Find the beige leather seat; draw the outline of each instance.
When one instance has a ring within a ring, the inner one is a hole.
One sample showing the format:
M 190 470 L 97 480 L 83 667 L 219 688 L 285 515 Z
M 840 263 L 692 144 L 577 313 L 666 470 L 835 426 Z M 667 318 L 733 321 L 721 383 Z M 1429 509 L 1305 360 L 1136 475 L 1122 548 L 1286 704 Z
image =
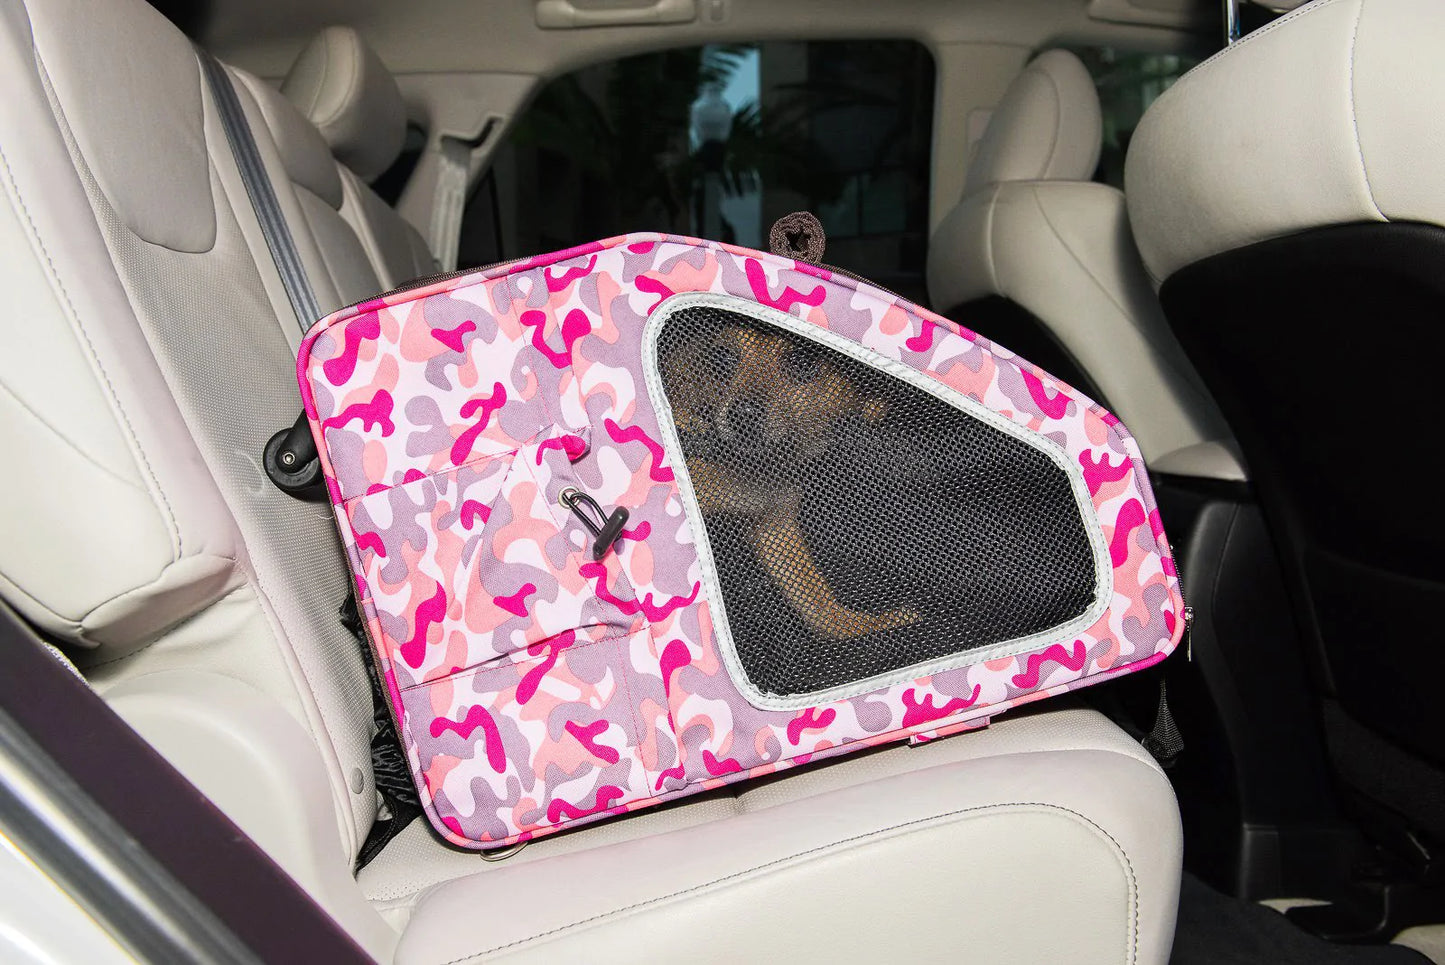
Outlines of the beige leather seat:
M 1052 49 L 1036 57 L 1013 82 L 994 111 L 968 169 L 963 199 L 938 227 L 931 240 L 926 276 L 933 307 L 1049 368 L 1054 355 L 1061 369 L 1076 367 L 1109 408 L 1130 427 L 1151 467 L 1160 471 L 1227 479 L 1244 478 L 1227 425 L 1167 326 L 1131 235 L 1122 192 L 1091 181 L 1101 145 L 1101 112 L 1097 92 L 1087 69 L 1073 53 Z M 1007 299 L 1002 311 L 985 299 Z
M 274 185 L 289 182 L 290 190 L 276 190 L 277 198 L 293 235 L 304 236 L 296 242 L 308 275 L 318 290 L 318 304 L 323 313 L 362 300 L 385 288 L 396 287 L 383 277 L 384 259 L 364 242 L 373 232 L 357 229 L 367 223 L 356 202 L 356 186 L 348 192 L 347 183 L 356 181 L 336 161 L 316 127 L 272 86 L 241 70 L 229 69 L 261 152 L 263 164 Z M 335 304 L 319 292 L 335 292 Z M 375 197 L 364 184 L 358 187 Z
M 341 192 L 340 213 L 356 231 L 385 288 L 395 288 L 415 278 L 438 271 L 436 260 L 419 232 L 367 186 L 390 167 L 403 148 L 407 121 L 405 104 L 395 79 L 352 27 L 331 26 L 318 33 L 301 52 L 281 86 L 281 92 L 313 123 L 338 161 Z
M 1418 417 L 1438 410 L 1445 302 L 1445 192 L 1438 161 L 1445 138 L 1445 76 L 1438 53 L 1445 40 L 1445 7 L 1434 0 L 1325 0 L 1308 4 L 1252 33 L 1185 75 L 1145 112 L 1125 166 L 1130 218 L 1170 322 L 1221 403 L 1251 464 L 1260 510 L 1281 559 L 1334 780 L 1373 805 L 1360 812 L 1392 815 L 1383 836 L 1445 837 L 1445 801 L 1433 790 L 1445 781 L 1437 737 L 1445 728 L 1445 709 L 1435 685 L 1435 615 L 1444 597 L 1445 510 L 1435 472 L 1403 470 L 1415 452 L 1427 467 Z
M 0 328 L 0 450 L 18 455 L 0 476 L 0 592 L 38 626 L 64 641 L 104 697 L 283 865 L 381 961 L 451 963 L 503 956 L 541 960 L 895 960 L 963 955 L 992 962 L 1164 962 L 1171 944 L 1181 853 L 1179 820 L 1169 782 L 1132 740 L 1093 711 L 1056 708 L 1001 720 L 985 732 L 872 753 L 540 841 L 499 863 L 447 849 L 417 823 L 355 877 L 352 862 L 378 811 L 369 763 L 370 699 L 358 646 L 335 618 L 348 580 L 327 512 L 280 495 L 256 465 L 264 440 L 298 411 L 292 354 L 300 336 L 189 42 L 140 0 L 0 0 L 0 281 L 11 309 Z M 252 80 L 241 77 L 242 101 L 282 134 L 255 132 L 323 308 L 343 303 L 371 270 L 346 236 L 326 173 L 298 164 L 293 145 L 310 140 Z

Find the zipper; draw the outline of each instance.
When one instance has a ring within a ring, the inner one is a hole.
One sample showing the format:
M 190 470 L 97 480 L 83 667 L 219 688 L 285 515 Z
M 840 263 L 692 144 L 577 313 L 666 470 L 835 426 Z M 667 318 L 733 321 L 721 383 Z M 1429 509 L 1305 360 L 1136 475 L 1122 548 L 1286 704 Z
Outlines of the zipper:
M 1192 626 L 1194 619 L 1194 607 L 1185 605 L 1183 609 L 1183 617 L 1185 624 L 1184 638 L 1186 647 L 1186 661 L 1192 663 Z M 1181 588 L 1181 601 L 1183 598 Z
M 524 256 L 468 268 L 428 274 L 412 279 L 401 285 L 373 295 L 339 309 L 339 313 L 349 311 L 360 305 L 470 274 L 492 270 L 533 260 L 536 256 Z M 793 259 L 834 274 L 843 276 L 881 291 L 907 304 L 914 304 L 896 292 L 846 269 L 822 262 L 815 263 L 799 259 Z
M 878 283 L 850 271 L 830 264 L 819 262 L 818 263 L 802 261 L 803 264 L 808 264 L 831 273 L 843 276 L 876 289 L 910 305 L 916 304 L 894 291 L 878 284 Z
M 533 255 L 462 269 L 434 273 L 417 277 L 397 287 L 370 296 L 357 302 L 343 307 L 337 312 L 347 312 L 360 305 L 463 276 L 521 263 L 530 260 Z
M 1185 647 L 1187 662 L 1193 663 L 1192 646 L 1192 628 L 1195 618 L 1195 609 L 1189 605 L 1185 596 L 1183 576 L 1178 572 L 1178 563 L 1177 558 L 1175 562 L 1176 572 L 1176 582 L 1181 602 L 1182 617 L 1185 627 L 1182 641 Z

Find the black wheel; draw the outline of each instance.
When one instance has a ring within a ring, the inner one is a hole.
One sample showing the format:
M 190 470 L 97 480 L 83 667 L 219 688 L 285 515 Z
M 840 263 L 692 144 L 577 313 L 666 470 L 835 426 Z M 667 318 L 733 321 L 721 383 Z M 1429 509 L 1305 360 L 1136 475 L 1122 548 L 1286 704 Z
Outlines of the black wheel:
M 291 429 L 283 429 L 272 436 L 266 444 L 263 456 L 263 465 L 268 476 L 277 487 L 289 495 L 299 499 L 316 500 L 324 498 L 325 489 L 322 481 L 320 459 L 315 457 L 300 463 L 293 454 L 288 453 L 297 464 L 287 466 L 282 463 L 282 446 Z

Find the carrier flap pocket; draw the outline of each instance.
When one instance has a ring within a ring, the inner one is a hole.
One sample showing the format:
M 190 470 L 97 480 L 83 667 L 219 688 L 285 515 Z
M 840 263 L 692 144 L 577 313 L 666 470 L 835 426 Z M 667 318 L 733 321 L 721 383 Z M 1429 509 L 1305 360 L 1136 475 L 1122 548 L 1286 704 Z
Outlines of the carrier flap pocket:
M 593 561 L 586 527 L 558 503 L 559 493 L 575 484 L 570 462 L 587 454 L 587 434 L 548 430 L 514 452 L 493 456 L 357 498 L 347 505 L 363 578 L 377 614 L 383 645 L 403 688 L 482 664 L 568 632 L 583 642 L 630 633 L 642 625 L 630 584 L 615 558 Z
M 632 635 L 576 647 L 569 634 L 545 643 L 539 657 L 466 671 L 407 690 L 403 695 L 407 729 L 416 747 L 418 767 L 438 829 L 460 844 L 493 843 L 579 821 L 653 798 L 658 793 L 659 773 L 675 769 L 678 751 L 654 661 L 648 661 L 649 632 L 643 628 Z

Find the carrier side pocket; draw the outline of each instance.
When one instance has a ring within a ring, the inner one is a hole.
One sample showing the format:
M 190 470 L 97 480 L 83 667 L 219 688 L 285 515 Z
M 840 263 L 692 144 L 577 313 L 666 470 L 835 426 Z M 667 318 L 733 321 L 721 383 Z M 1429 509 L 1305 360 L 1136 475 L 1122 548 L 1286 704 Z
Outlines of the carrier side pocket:
M 513 655 L 566 633 L 583 642 L 628 634 L 642 625 L 629 582 L 614 560 L 600 567 L 583 546 L 586 529 L 558 504 L 556 493 L 574 483 L 569 463 L 587 452 L 586 436 L 550 429 L 512 453 L 494 456 L 353 499 L 347 507 L 364 578 L 382 630 L 381 642 L 402 689 Z
M 463 672 L 410 689 L 402 694 L 408 730 L 414 735 L 418 764 L 434 825 L 456 843 L 497 843 L 592 819 L 656 797 L 657 773 L 675 763 L 678 752 L 666 708 L 653 699 L 646 666 L 649 632 L 644 628 L 630 635 L 577 647 L 565 635 L 552 643 L 543 656 Z

